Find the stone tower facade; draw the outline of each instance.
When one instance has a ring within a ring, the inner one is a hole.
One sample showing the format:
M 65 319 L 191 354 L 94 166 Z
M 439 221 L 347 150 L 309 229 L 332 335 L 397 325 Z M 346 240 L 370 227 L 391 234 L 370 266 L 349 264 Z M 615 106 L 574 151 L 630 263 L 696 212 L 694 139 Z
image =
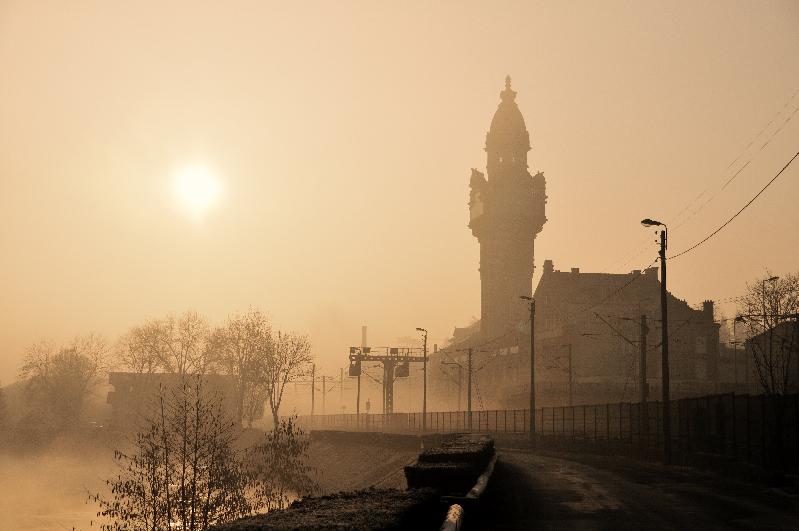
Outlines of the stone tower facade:
M 531 146 L 524 119 L 515 101 L 516 93 L 511 88 L 510 77 L 506 77 L 505 89 L 500 93 L 501 100 L 486 136 L 487 170 L 488 179 L 481 171 L 473 169 L 470 184 L 470 228 L 480 244 L 481 310 L 480 335 L 484 338 L 492 338 L 501 335 L 529 317 L 527 306 L 518 298 L 522 295 L 531 296 L 534 265 L 534 241 L 546 221 L 545 212 L 546 195 L 544 174 L 540 172 L 533 176 L 529 173 L 527 156 Z

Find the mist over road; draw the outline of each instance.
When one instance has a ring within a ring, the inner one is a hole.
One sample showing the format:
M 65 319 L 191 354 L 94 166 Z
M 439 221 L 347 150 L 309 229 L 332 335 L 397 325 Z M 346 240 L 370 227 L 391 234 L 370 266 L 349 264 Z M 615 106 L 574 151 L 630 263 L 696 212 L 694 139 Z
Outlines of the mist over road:
M 668 470 L 659 465 L 612 457 L 540 454 L 514 450 L 500 450 L 497 468 L 480 507 L 480 513 L 472 512 L 466 518 L 466 529 L 704 529 L 795 529 L 799 516 L 799 497 L 765 487 L 746 484 L 687 468 L 673 467 Z

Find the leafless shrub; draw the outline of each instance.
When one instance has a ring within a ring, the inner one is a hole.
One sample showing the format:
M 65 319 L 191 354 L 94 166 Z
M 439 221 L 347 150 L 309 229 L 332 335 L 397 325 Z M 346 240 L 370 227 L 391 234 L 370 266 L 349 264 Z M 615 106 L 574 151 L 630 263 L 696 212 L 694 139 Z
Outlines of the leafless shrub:
M 184 385 L 159 395 L 156 410 L 148 420 L 145 428 L 136 435 L 130 453 L 116 451 L 115 457 L 119 465 L 119 474 L 106 482 L 112 495 L 108 499 L 98 495 L 92 497 L 102 507 L 97 515 L 109 521 L 100 527 L 108 531 L 135 529 L 157 530 L 176 528 L 187 531 L 204 530 L 214 524 L 229 521 L 249 514 L 257 507 L 246 494 L 249 483 L 233 444 L 237 434 L 234 424 L 224 416 L 220 397 L 210 398 L 202 390 L 202 380 L 200 376 L 185 379 Z
M 268 511 L 287 507 L 294 497 L 304 497 L 318 492 L 319 488 L 312 476 L 314 471 L 307 463 L 307 453 L 309 446 L 309 440 L 295 422 L 294 417 L 280 421 L 272 431 L 266 433 L 263 441 L 248 450 L 246 459 L 248 474 L 253 482 L 257 497 Z

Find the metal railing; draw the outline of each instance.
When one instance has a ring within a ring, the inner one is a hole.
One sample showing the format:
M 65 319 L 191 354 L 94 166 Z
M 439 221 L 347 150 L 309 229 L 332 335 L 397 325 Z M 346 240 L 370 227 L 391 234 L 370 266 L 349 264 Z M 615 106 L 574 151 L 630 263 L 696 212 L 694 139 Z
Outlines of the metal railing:
M 727 393 L 671 401 L 672 445 L 675 452 L 703 452 L 759 465 L 799 470 L 799 394 L 772 396 Z M 651 401 L 646 404 L 626 402 L 605 404 L 547 407 L 536 409 L 536 436 L 553 437 L 588 443 L 612 443 L 618 446 L 641 449 L 656 449 L 662 447 L 662 407 L 659 401 Z M 426 425 L 427 433 L 440 433 L 474 431 L 494 433 L 527 433 L 529 429 L 529 409 L 512 409 L 507 410 L 455 411 L 427 412 Z M 354 431 L 378 431 L 396 433 L 422 433 L 422 413 L 395 413 L 390 415 L 376 414 L 353 414 L 298 416 L 297 423 L 305 429 L 332 429 Z

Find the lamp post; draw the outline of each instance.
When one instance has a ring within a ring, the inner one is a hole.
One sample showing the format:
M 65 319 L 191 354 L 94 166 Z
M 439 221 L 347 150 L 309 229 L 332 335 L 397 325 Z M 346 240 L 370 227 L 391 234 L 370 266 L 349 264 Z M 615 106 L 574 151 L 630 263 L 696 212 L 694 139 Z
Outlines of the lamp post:
M 780 278 L 777 276 L 772 276 L 772 277 L 765 279 L 761 282 L 762 290 L 763 317 L 763 325 L 765 330 L 767 326 L 767 317 L 766 292 L 766 284 L 774 282 Z
M 737 338 L 737 323 L 741 322 L 742 323 L 746 321 L 744 317 L 738 314 L 733 321 L 733 333 L 734 355 L 733 363 L 734 371 L 734 381 L 735 391 L 737 392 L 738 377 L 737 364 L 737 347 L 738 343 Z M 747 368 L 746 381 L 748 384 L 748 363 Z
M 780 278 L 777 276 L 773 276 L 762 281 L 763 317 L 763 327 L 764 333 L 768 330 L 768 359 L 773 361 L 773 334 L 776 323 L 779 322 L 779 308 L 776 309 L 776 318 L 772 317 L 772 321 L 769 325 L 768 317 L 768 313 L 766 301 L 766 284 L 775 282 Z
M 663 429 L 664 445 L 663 462 L 668 466 L 671 462 L 671 426 L 670 403 L 670 384 L 668 338 L 667 278 L 666 258 L 667 240 L 667 226 L 661 222 L 647 218 L 641 221 L 642 225 L 647 227 L 658 226 L 663 228 L 660 232 L 660 247 L 659 254 L 661 265 L 660 293 L 661 303 L 661 326 L 662 336 L 661 340 L 662 376 Z
M 427 389 L 426 387 L 427 383 L 426 371 L 427 363 L 427 343 L 428 331 L 423 328 L 417 327 L 416 330 L 423 333 L 423 388 L 422 431 L 426 432 L 426 411 Z
M 531 438 L 535 435 L 536 426 L 535 419 L 535 332 L 535 301 L 532 297 L 523 295 L 519 298 L 529 302 L 530 314 L 530 407 L 530 414 L 529 429 Z

